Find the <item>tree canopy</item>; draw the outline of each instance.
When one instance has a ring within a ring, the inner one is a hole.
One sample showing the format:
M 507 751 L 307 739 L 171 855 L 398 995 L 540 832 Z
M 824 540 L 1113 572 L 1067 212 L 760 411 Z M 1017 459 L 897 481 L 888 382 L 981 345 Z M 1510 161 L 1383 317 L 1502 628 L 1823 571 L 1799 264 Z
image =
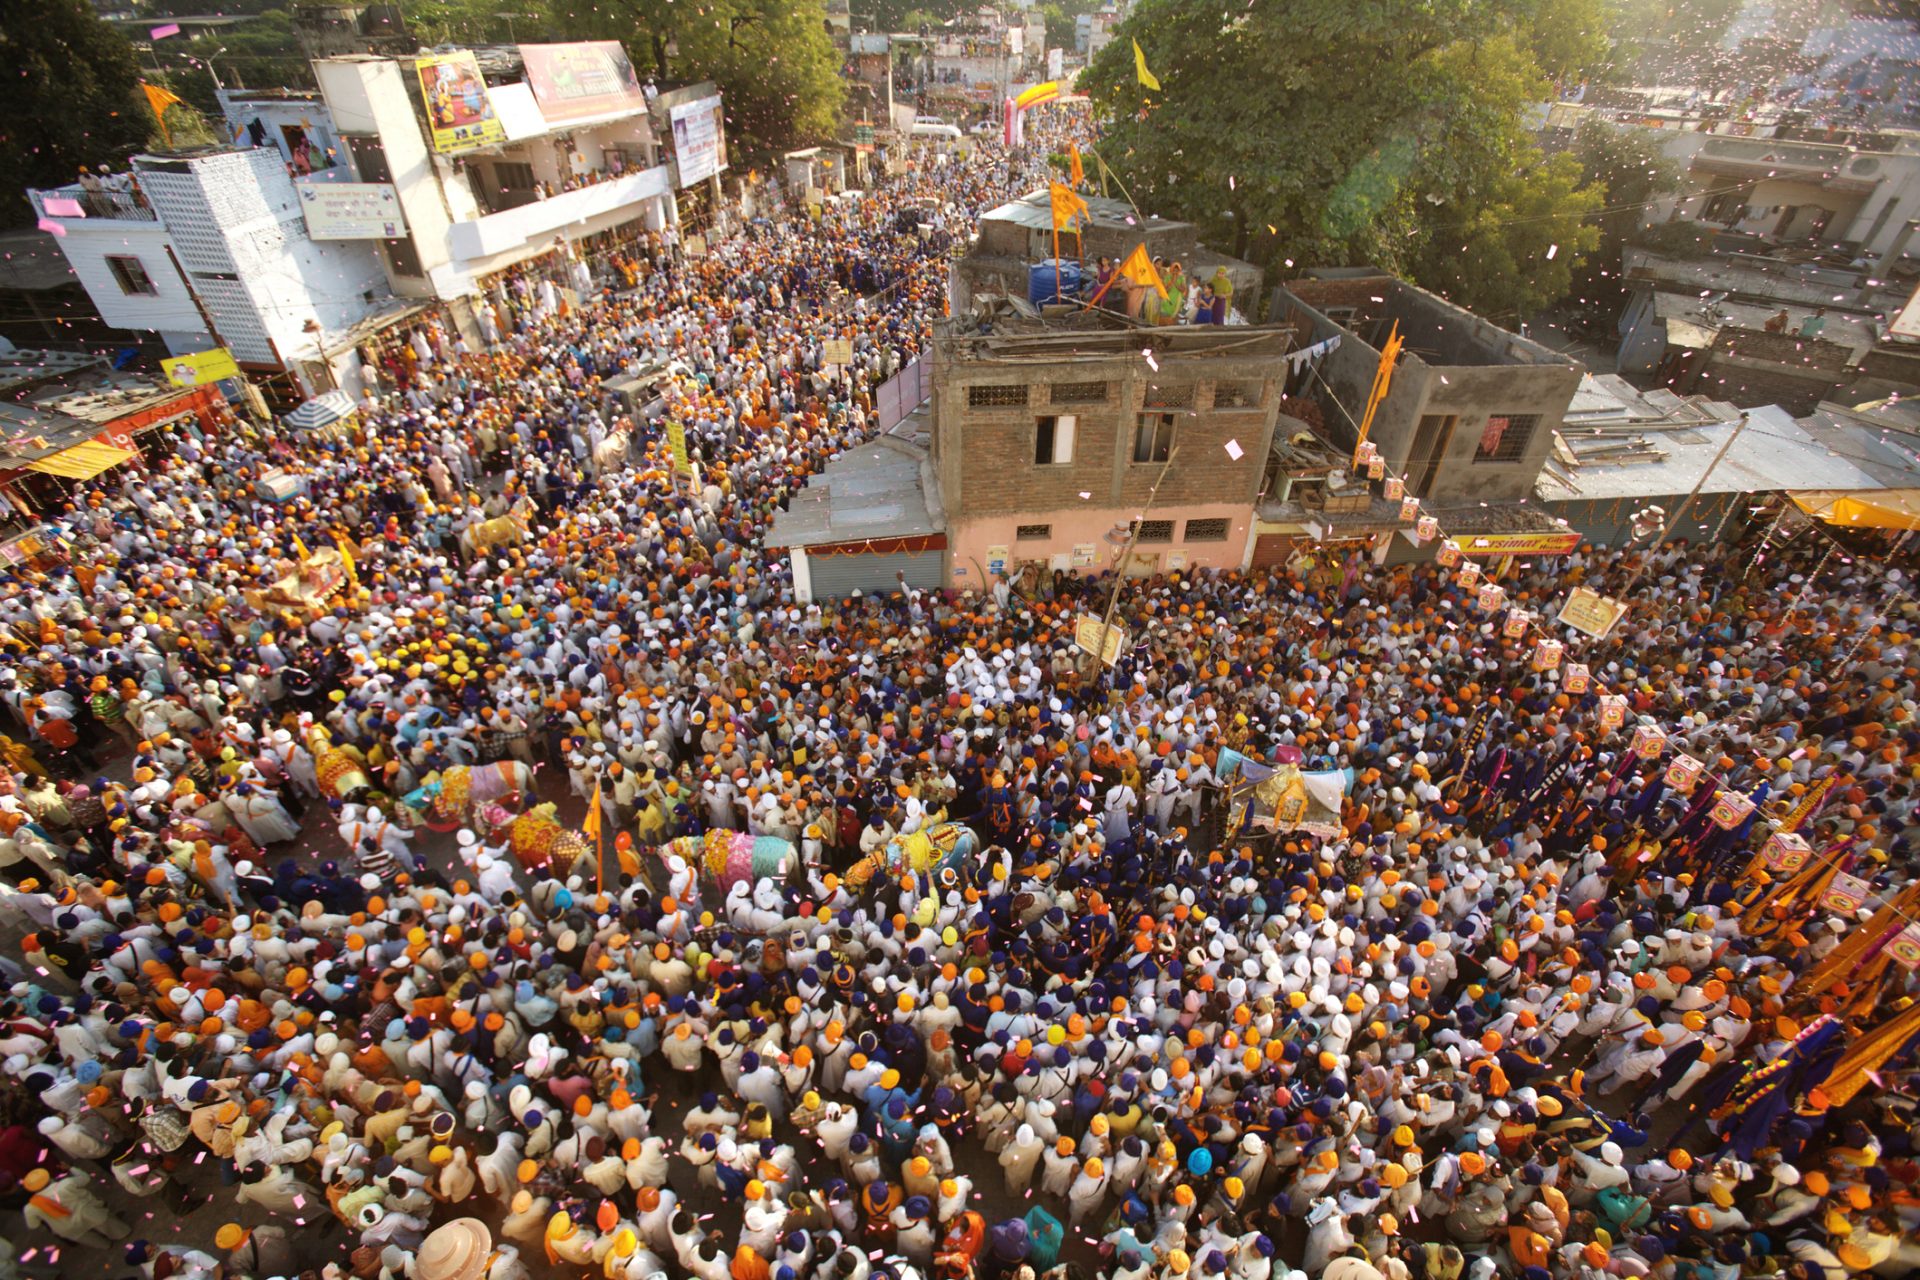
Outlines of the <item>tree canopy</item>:
M 1111 123 L 1100 150 L 1144 211 L 1194 221 L 1209 244 L 1269 265 L 1371 263 L 1446 292 L 1465 305 L 1526 316 L 1558 297 L 1577 258 L 1595 243 L 1579 224 L 1602 205 L 1600 195 L 1581 186 L 1578 166 L 1544 160 L 1525 127 L 1525 112 L 1606 52 L 1597 0 L 1270 0 L 1251 6 L 1231 0 L 1141 0 L 1088 71 L 1087 84 Z M 1137 39 L 1160 91 L 1137 83 L 1132 47 Z
M 0 221 L 9 226 L 31 222 L 33 210 L 22 189 L 73 183 L 81 166 L 111 165 L 117 168 L 145 144 L 154 120 L 139 93 L 140 72 L 128 40 L 99 18 L 88 0 L 10 0 L 5 23 L 0 23 L 0 64 L 8 68 L 0 89 L 0 171 L 8 176 Z

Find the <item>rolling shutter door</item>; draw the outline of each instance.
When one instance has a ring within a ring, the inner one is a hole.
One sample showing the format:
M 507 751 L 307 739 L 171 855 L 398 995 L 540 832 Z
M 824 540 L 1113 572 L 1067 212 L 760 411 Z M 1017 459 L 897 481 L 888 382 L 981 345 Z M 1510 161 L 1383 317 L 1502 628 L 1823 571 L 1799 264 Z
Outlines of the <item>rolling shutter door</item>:
M 932 591 L 944 587 L 944 553 L 938 549 L 922 552 L 838 555 L 808 558 L 815 599 L 840 599 L 849 596 L 856 589 L 867 595 L 892 593 L 898 586 L 896 575 L 904 571 L 908 584 L 918 589 Z

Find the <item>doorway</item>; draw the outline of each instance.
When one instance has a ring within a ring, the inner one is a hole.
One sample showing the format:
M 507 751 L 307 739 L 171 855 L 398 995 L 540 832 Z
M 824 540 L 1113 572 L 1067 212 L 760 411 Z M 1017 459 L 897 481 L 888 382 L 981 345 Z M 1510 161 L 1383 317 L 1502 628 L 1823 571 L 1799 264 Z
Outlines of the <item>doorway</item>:
M 1407 471 L 1410 494 L 1421 499 L 1427 498 L 1435 481 L 1458 423 L 1458 415 L 1430 415 L 1421 416 L 1410 452 Z

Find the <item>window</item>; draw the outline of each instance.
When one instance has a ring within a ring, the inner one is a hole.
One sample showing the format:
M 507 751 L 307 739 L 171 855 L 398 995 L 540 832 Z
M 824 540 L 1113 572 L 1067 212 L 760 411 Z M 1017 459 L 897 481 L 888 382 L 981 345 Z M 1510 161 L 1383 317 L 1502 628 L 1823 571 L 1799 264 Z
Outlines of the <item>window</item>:
M 108 256 L 106 260 L 113 275 L 123 294 L 157 296 L 157 289 L 138 258 L 131 256 Z
M 1134 463 L 1166 462 L 1170 454 L 1174 427 L 1174 416 L 1170 414 L 1141 414 L 1134 439 L 1133 458 Z
M 504 191 L 531 191 L 536 186 L 531 164 L 518 162 L 498 161 L 493 164 L 493 171 L 499 186 Z
M 1059 465 L 1071 463 L 1077 419 L 1073 414 L 1039 417 L 1037 424 L 1034 461 L 1036 465 Z
M 1475 463 L 1513 462 L 1521 460 L 1526 454 L 1533 434 L 1539 422 L 1539 415 L 1489 415 L 1475 455 Z
M 1015 535 L 1016 541 L 1038 541 L 1050 539 L 1052 535 L 1051 524 L 1026 524 L 1017 526 Z
M 1151 408 L 1190 408 L 1194 402 L 1194 384 L 1179 384 L 1177 385 L 1149 385 L 1145 393 L 1144 406 Z
M 1108 393 L 1108 384 L 1103 381 L 1090 382 L 1064 383 L 1051 384 L 1050 392 L 1051 402 L 1057 404 L 1072 404 L 1105 403 Z
M 1245 381 L 1222 381 L 1215 385 L 1214 406 L 1215 410 L 1232 409 L 1258 409 L 1261 403 L 1263 384 L 1257 380 Z
M 1028 387 L 1024 384 L 984 384 L 967 387 L 968 407 L 977 408 L 1023 406 L 1028 403 Z
M 1171 543 L 1173 535 L 1173 522 L 1169 520 L 1149 520 L 1138 522 L 1139 533 L 1137 541 L 1143 543 Z
M 1185 526 L 1184 541 L 1188 543 L 1201 542 L 1218 542 L 1227 540 L 1229 529 L 1229 520 L 1225 518 L 1189 519 Z

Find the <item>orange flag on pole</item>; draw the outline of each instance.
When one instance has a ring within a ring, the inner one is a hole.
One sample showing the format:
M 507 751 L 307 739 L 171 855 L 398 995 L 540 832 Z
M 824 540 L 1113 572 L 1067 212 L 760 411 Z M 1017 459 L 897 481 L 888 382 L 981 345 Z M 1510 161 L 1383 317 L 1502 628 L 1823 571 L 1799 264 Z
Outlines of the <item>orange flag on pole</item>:
M 142 81 L 141 87 L 165 138 L 170 142 L 170 134 L 165 121 L 166 110 L 173 105 L 183 105 L 183 99 L 166 88 Z
M 1090 211 L 1084 199 L 1070 188 L 1057 182 L 1050 185 L 1050 195 L 1053 227 L 1056 232 L 1079 217 L 1090 217 Z
M 1071 183 L 1076 188 L 1084 183 L 1084 171 L 1081 157 L 1077 144 L 1069 142 L 1068 147 L 1068 154 Z

